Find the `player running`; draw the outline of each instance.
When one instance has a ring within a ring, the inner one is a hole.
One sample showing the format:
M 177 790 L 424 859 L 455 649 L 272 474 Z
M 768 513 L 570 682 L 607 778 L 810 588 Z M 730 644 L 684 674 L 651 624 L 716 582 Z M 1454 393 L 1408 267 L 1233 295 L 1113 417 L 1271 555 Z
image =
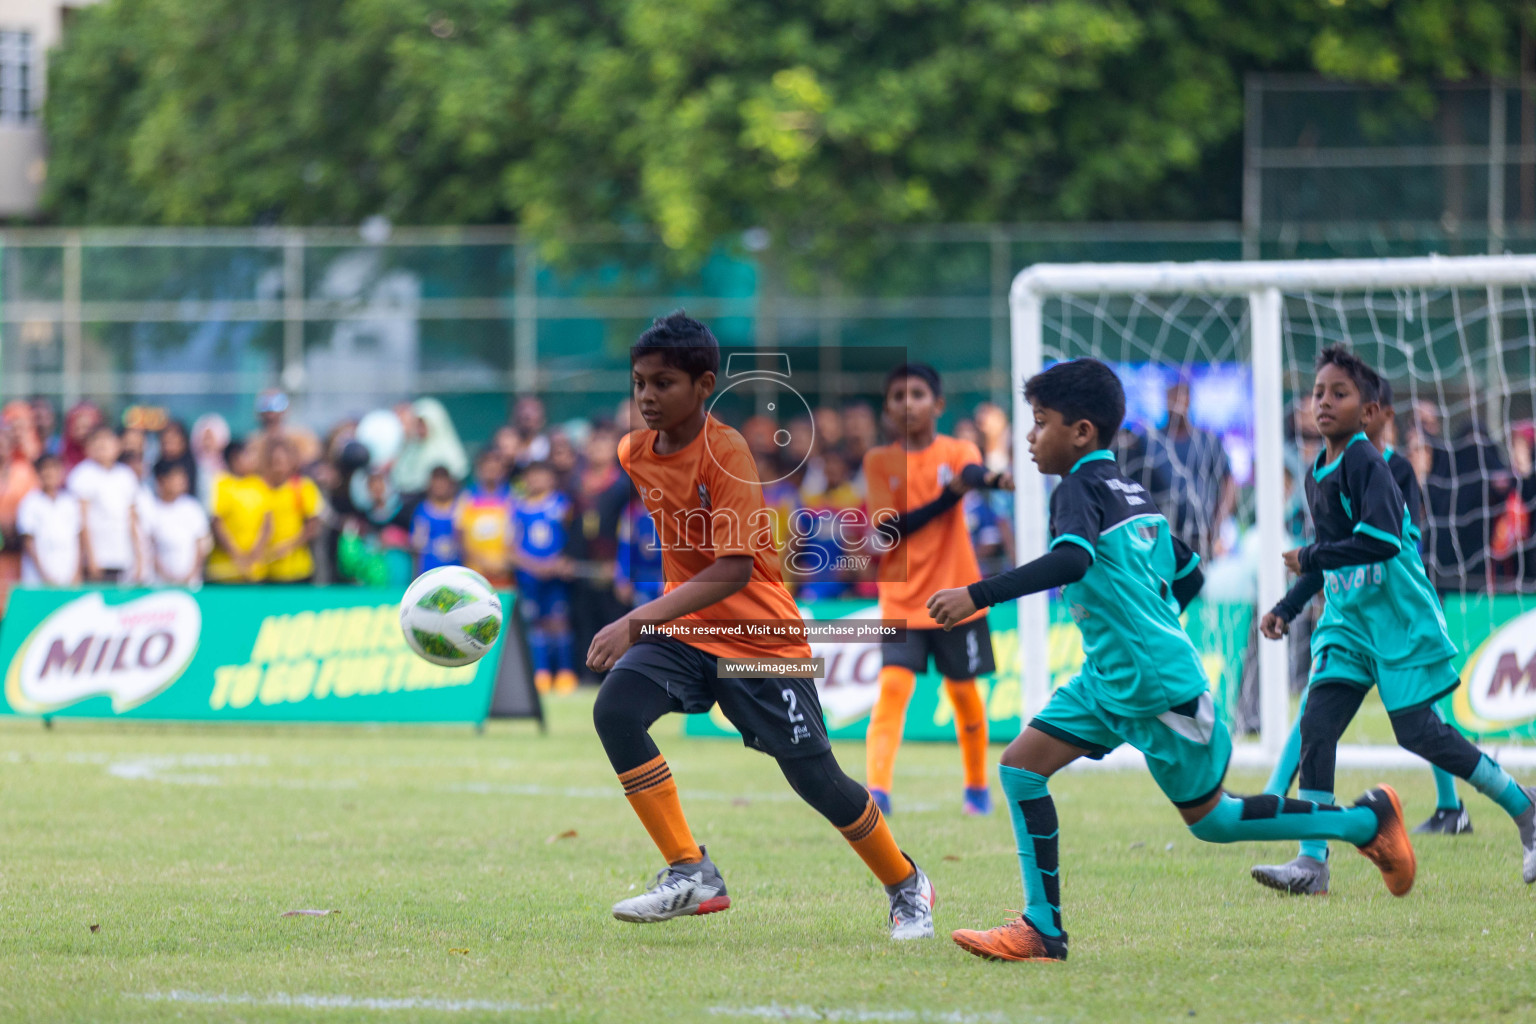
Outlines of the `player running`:
M 1378 399 L 1374 414 L 1368 411 L 1363 418 L 1363 429 L 1368 439 L 1380 451 L 1408 509 L 1409 518 L 1415 530 L 1422 533 L 1423 521 L 1422 494 L 1410 460 L 1387 443 L 1386 428 L 1394 419 L 1393 393 L 1389 383 L 1377 375 Z M 1473 831 L 1469 813 L 1457 794 L 1454 777 L 1439 767 L 1431 766 L 1436 787 L 1437 805 L 1433 815 L 1414 829 L 1415 833 L 1469 834 Z M 1296 721 L 1264 791 L 1284 796 L 1297 777 L 1300 755 L 1300 712 L 1304 711 L 1306 698 L 1304 693 Z M 1284 601 L 1275 610 L 1282 620 L 1279 635 L 1286 635 L 1291 621 L 1304 610 L 1312 594 L 1303 599 L 1299 596 L 1294 608 Z M 1326 861 L 1326 844 L 1303 842 L 1302 854 L 1319 861 Z
M 772 755 L 795 792 L 833 824 L 886 887 L 892 939 L 932 938 L 933 888 L 924 873 L 897 846 L 880 811 L 864 788 L 844 773 L 832 755 L 814 682 L 809 678 L 721 678 L 720 658 L 809 658 L 805 640 L 750 636 L 691 639 L 635 635 L 642 624 L 800 623 L 800 612 L 784 584 L 752 456 L 740 434 L 708 415 L 706 407 L 719 367 L 718 343 L 707 327 L 679 312 L 656 320 L 630 349 L 634 398 L 648 429 L 634 431 L 619 442 L 619 457 L 658 528 L 667 582 L 663 593 L 597 633 L 586 659 L 593 670 L 608 673 L 594 707 L 595 727 L 628 798 L 668 865 L 645 892 L 614 905 L 615 918 L 645 923 L 724 910 L 731 905 L 721 873 L 690 832 L 670 769 L 647 731 L 663 713 L 706 713 L 717 703 L 748 746 Z
M 1124 417 L 1125 393 L 1113 370 L 1097 360 L 1085 359 L 1056 365 L 1028 380 L 1024 392 L 1033 407 L 1030 451 L 1041 473 L 1063 477 L 1051 497 L 1049 553 L 1020 567 L 963 588 L 940 591 L 927 604 L 936 622 L 948 629 L 984 606 L 1061 586 L 1081 634 L 1086 661 L 1080 674 L 1061 689 L 1004 752 L 1000 774 L 1017 842 L 1026 907 L 1019 918 L 987 931 L 955 930 L 953 941 L 977 956 L 998 960 L 1065 960 L 1069 946 L 1060 911 L 1057 814 L 1047 785 L 1050 777 L 1079 757 L 1100 758 L 1124 742 L 1143 752 L 1152 776 L 1197 838 L 1210 842 L 1319 838 L 1348 840 L 1377 865 L 1391 894 L 1402 896 L 1412 887 L 1417 865 L 1396 793 L 1385 785 L 1369 791 L 1351 808 L 1269 795 L 1236 798 L 1221 787 L 1232 748 L 1228 730 L 1215 715 L 1200 657 L 1179 622 L 1179 614 L 1203 584 L 1197 556 L 1173 536 L 1143 487 L 1122 475 L 1109 448 Z
M 1522 847 L 1524 881 L 1536 882 L 1536 809 L 1531 793 L 1442 719 L 1433 705 L 1460 684 L 1451 660 L 1457 652 L 1418 552 L 1419 532 L 1388 466 L 1364 430 L 1379 414 L 1379 377 L 1345 346 L 1331 346 L 1319 354 L 1314 395 L 1316 423 L 1326 442 L 1306 480 L 1308 504 L 1315 527 L 1316 542 L 1284 554 L 1287 567 L 1300 577 L 1285 598 L 1262 620 L 1260 629 L 1269 640 L 1284 637 L 1290 621 L 1320 589 L 1327 588 L 1326 602 L 1311 640 L 1313 661 L 1306 701 L 1299 720 L 1299 794 L 1303 799 L 1332 800 L 1337 743 L 1372 686 L 1377 688 L 1399 744 L 1496 801 L 1516 822 Z M 1251 873 L 1261 884 L 1295 894 L 1327 893 L 1329 878 L 1326 844 L 1304 845 L 1299 856 L 1286 864 L 1256 866 Z
M 866 734 L 866 782 L 877 805 L 889 815 L 895 760 L 917 674 L 926 671 L 931 656 L 953 708 L 964 773 L 963 811 L 981 816 L 992 811 L 987 775 L 988 721 L 975 677 L 996 671 L 985 609 L 977 611 L 950 631 L 928 625 L 924 601 L 937 590 L 965 586 L 982 578 L 960 500 L 972 487 L 1013 487 L 1008 474 L 987 472 L 975 444 L 936 433 L 936 420 L 945 408 L 940 378 L 932 367 L 915 363 L 895 367 L 885 379 L 885 412 L 902 434 L 901 442 L 871 449 L 863 461 L 869 518 L 891 549 L 880 557 L 877 580 L 881 618 L 906 623 L 906 641 L 883 643 L 879 693 Z

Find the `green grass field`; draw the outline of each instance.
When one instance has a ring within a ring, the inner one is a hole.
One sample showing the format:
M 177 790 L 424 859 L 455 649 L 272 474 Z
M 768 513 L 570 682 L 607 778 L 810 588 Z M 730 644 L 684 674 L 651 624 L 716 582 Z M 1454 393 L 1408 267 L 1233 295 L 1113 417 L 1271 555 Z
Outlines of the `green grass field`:
M 1193 840 L 1144 774 L 1125 772 L 1069 772 L 1053 785 L 1061 817 L 1064 905 L 1073 948 L 1067 964 L 1000 965 L 969 958 L 946 939 L 949 928 L 998 924 L 1021 899 L 1007 815 L 977 821 L 960 816 L 957 752 L 948 746 L 908 746 L 898 767 L 896 836 L 934 877 L 941 939 L 895 945 L 885 936 L 885 896 L 833 829 L 792 797 L 771 760 L 727 742 L 679 739 L 666 721 L 656 731 L 677 776 L 695 831 L 723 869 L 735 904 L 728 913 L 644 927 L 614 922 L 607 908 L 656 871 L 659 859 L 622 797 L 590 728 L 588 696 L 552 701 L 549 736 L 524 723 L 495 724 L 484 736 L 456 730 L 232 729 L 17 723 L 0 725 L 0 1016 L 7 1020 L 884 1021 L 1363 1021 L 1528 1020 L 1536 1009 L 1536 896 L 1521 883 L 1515 830 L 1494 806 L 1471 793 L 1476 835 L 1420 842 L 1420 881 L 1407 899 L 1390 899 L 1370 865 L 1348 848 L 1337 851 L 1332 896 L 1301 901 L 1261 889 L 1246 877 L 1250 864 L 1292 856 L 1287 845 L 1210 847 Z M 1432 808 L 1428 771 L 1388 773 L 1416 822 Z M 1340 793 L 1362 791 L 1376 776 L 1341 774 Z M 859 778 L 863 748 L 843 744 L 837 753 Z M 1234 789 L 1256 790 L 1263 780 L 1252 774 L 1232 778 Z M 294 909 L 337 910 L 323 917 L 280 915 Z

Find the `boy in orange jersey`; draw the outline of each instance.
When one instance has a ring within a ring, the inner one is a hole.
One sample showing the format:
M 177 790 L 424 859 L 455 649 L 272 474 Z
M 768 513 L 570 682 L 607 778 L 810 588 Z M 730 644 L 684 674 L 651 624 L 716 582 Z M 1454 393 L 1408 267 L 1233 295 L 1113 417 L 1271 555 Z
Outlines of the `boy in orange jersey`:
M 885 547 L 877 576 L 881 618 L 907 622 L 906 641 L 884 643 L 879 694 L 866 735 L 866 780 L 873 799 L 889 814 L 894 764 L 917 674 L 926 671 L 931 656 L 953 707 L 964 772 L 963 811 L 983 816 L 992 810 L 987 775 L 987 715 L 974 678 L 996 670 L 985 609 L 979 610 L 948 632 L 932 625 L 925 603 L 934 592 L 978 582 L 981 575 L 960 500 L 970 488 L 1012 488 L 1007 474 L 987 472 L 975 444 L 936 433 L 936 421 L 945 406 L 938 372 L 926 364 L 910 363 L 894 368 L 886 378 L 886 417 L 901 434 L 900 442 L 869 450 L 864 460 L 869 516 Z
M 632 806 L 668 864 L 644 893 L 617 903 L 612 910 L 618 920 L 646 923 L 725 910 L 731 904 L 720 872 L 690 832 L 669 767 L 647 732 L 666 713 L 707 713 L 716 703 L 743 735 L 744 744 L 772 755 L 794 791 L 835 826 L 888 890 L 892 939 L 931 938 L 933 890 L 926 876 L 897 846 L 883 817 L 865 790 L 843 772 L 831 752 L 814 683 L 809 677 L 722 677 L 728 659 L 779 660 L 811 656 L 803 636 L 708 633 L 711 626 L 799 627 L 799 610 L 785 586 L 753 458 L 740 434 L 706 413 L 720 363 L 718 343 L 707 327 L 679 312 L 656 320 L 631 348 L 633 394 L 646 427 L 621 439 L 618 454 L 658 530 L 666 581 L 663 593 L 597 633 L 586 660 L 592 670 L 607 673 L 593 710 L 596 730 Z M 646 627 L 670 626 L 680 639 Z

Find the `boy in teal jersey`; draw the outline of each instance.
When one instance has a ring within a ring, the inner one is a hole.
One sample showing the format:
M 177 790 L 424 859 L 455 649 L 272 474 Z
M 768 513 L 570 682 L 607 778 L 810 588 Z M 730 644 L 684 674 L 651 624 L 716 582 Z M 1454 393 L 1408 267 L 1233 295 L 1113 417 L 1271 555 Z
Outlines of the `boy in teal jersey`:
M 1486 794 L 1515 819 L 1521 841 L 1524 881 L 1536 882 L 1536 809 L 1531 793 L 1439 717 L 1432 705 L 1460 684 L 1451 660 L 1456 651 L 1417 549 L 1418 532 L 1388 466 L 1362 429 L 1367 418 L 1379 412 L 1378 376 L 1344 346 L 1333 346 L 1320 353 L 1314 395 L 1316 423 L 1326 442 L 1305 482 L 1316 542 L 1285 554 L 1286 565 L 1301 578 L 1260 625 L 1265 636 L 1277 640 L 1306 601 L 1326 586 L 1326 601 L 1311 641 L 1313 663 L 1305 708 L 1300 719 L 1300 797 L 1311 800 L 1331 800 L 1337 744 L 1371 686 L 1376 685 L 1400 745 Z M 1329 879 L 1326 845 L 1318 843 L 1287 864 L 1255 867 L 1253 877 L 1263 885 L 1298 894 L 1327 892 Z
M 1414 532 L 1413 543 L 1418 545 L 1423 525 L 1423 503 L 1422 494 L 1411 461 L 1387 443 L 1386 429 L 1395 417 L 1392 388 L 1388 382 L 1376 373 L 1373 377 L 1378 389 L 1378 399 L 1373 411 L 1369 406 L 1362 418 L 1362 428 L 1368 439 L 1381 453 L 1394 481 L 1403 497 Z M 1436 786 L 1437 806 L 1431 817 L 1414 829 L 1415 833 L 1470 834 L 1472 830 L 1469 813 L 1457 794 L 1454 776 L 1436 766 L 1431 766 Z M 1284 796 L 1298 775 L 1300 752 L 1300 714 L 1305 710 L 1306 696 L 1304 692 L 1296 721 L 1263 792 Z M 1274 640 L 1286 635 L 1290 620 L 1277 615 L 1270 623 L 1271 630 L 1265 634 Z M 1304 842 L 1302 852 L 1321 862 L 1326 859 L 1326 844 Z M 1312 595 L 1297 595 L 1294 605 L 1296 615 L 1305 608 Z M 1254 869 L 1268 874 L 1276 868 L 1262 867 Z
M 1315 838 L 1349 840 L 1377 865 L 1394 896 L 1409 891 L 1417 868 L 1396 794 L 1386 785 L 1369 791 L 1351 809 L 1270 795 L 1241 798 L 1225 794 L 1222 784 L 1231 750 L 1230 735 L 1215 715 L 1200 658 L 1179 621 L 1179 613 L 1202 585 L 1198 559 L 1176 538 L 1142 486 L 1123 476 L 1108 449 L 1124 417 L 1124 392 L 1112 369 L 1093 359 L 1055 365 L 1030 380 L 1024 389 L 1035 415 L 1029 439 L 1033 459 L 1042 473 L 1063 476 L 1051 498 L 1051 550 L 1026 565 L 965 587 L 939 591 L 927 602 L 931 616 L 946 630 L 988 605 L 1061 586 L 1082 635 L 1085 661 L 1081 674 L 1061 689 L 1004 753 L 1000 775 L 1018 845 L 1025 902 L 1023 916 L 991 931 L 956 930 L 952 937 L 966 951 L 993 960 L 1061 960 L 1067 956 L 1067 937 L 1061 925 L 1058 873 L 1058 820 L 1047 782 L 1050 777 L 1079 757 L 1100 758 L 1124 742 L 1143 752 L 1152 775 L 1197 838 L 1214 842 Z

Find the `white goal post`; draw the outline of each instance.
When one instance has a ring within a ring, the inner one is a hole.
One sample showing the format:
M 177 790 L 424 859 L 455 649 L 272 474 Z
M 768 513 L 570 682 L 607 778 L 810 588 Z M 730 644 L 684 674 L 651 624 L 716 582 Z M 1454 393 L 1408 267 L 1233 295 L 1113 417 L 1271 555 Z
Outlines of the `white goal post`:
M 1486 290 L 1492 306 L 1499 289 L 1536 287 L 1536 256 L 1480 256 L 1393 259 L 1125 264 L 1037 264 L 1016 275 L 1010 293 L 1014 463 L 1018 489 L 1014 512 L 1018 562 L 1023 563 L 1046 551 L 1047 517 L 1044 480 L 1029 464 L 1026 436 L 1033 419 L 1023 395 L 1023 382 L 1043 368 L 1047 357 L 1045 342 L 1046 305 L 1052 300 L 1091 296 L 1211 296 L 1246 302 L 1247 341 L 1253 392 L 1253 508 L 1262 556 L 1258 562 L 1256 613 L 1263 614 L 1283 596 L 1288 585 L 1280 556 L 1284 539 L 1284 296 L 1304 293 L 1389 292 L 1412 289 Z M 1018 601 L 1018 642 L 1024 722 L 1043 707 L 1050 694 L 1048 595 L 1038 594 Z M 1257 648 L 1262 748 L 1270 758 L 1278 752 L 1290 728 L 1286 645 L 1262 642 Z

